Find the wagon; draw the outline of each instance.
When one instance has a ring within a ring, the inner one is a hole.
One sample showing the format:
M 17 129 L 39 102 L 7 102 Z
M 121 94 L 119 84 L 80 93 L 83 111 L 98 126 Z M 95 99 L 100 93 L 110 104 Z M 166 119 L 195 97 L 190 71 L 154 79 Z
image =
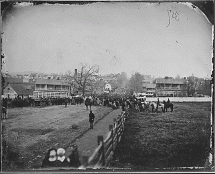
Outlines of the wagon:
M 34 102 L 35 106 L 40 106 L 41 107 L 45 106 L 45 101 L 44 101 L 40 98 L 34 98 Z
M 142 97 L 136 97 L 136 99 L 141 101 L 141 103 L 144 103 L 146 100 L 146 96 Z

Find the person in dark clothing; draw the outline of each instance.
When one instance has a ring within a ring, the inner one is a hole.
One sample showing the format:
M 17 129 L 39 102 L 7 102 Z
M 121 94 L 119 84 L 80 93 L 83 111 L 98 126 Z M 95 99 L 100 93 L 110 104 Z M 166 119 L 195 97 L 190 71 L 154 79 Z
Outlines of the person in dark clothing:
M 72 146 L 72 151 L 70 155 L 69 156 L 70 162 L 70 166 L 73 167 L 78 167 L 82 164 L 81 163 L 79 159 L 79 154 L 77 146 L 74 144 Z
M 167 104 L 170 104 L 170 101 L 168 97 Z
M 95 117 L 95 116 L 92 112 L 91 110 L 89 116 L 90 128 L 94 129 L 93 128 L 93 124 Z
M 65 109 L 67 106 L 67 102 L 68 102 L 66 97 L 65 100 Z
M 42 163 L 42 167 L 55 167 L 57 163 L 57 150 L 54 148 L 50 148 L 52 149 L 49 149 Z
M 75 99 L 76 98 L 72 97 L 71 105 L 75 105 L 76 104 Z
M 117 99 L 115 103 L 116 103 L 116 108 L 119 109 L 119 103 Z
M 159 104 L 160 105 L 159 99 L 158 97 L 157 103 L 156 112 L 158 109 Z
M 106 106 L 108 106 L 109 108 L 110 103 L 109 105 L 109 100 L 107 98 L 106 102 Z
M 122 102 L 122 111 L 125 111 L 125 104 L 126 103 Z
M 70 163 L 69 157 L 68 160 L 65 155 L 65 149 L 61 148 L 60 147 L 57 151 L 57 156 L 56 167 L 69 167 Z
M 112 109 L 117 109 L 116 104 L 117 103 L 113 102 L 112 107 Z
M 137 103 L 138 106 L 140 110 L 140 112 L 142 112 L 144 108 L 143 107 L 141 102 L 140 99 Z

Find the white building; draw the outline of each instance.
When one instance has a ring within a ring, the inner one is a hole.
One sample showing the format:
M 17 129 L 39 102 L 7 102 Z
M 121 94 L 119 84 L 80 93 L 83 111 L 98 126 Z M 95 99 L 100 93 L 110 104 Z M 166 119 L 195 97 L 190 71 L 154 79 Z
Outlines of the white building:
M 112 89 L 110 84 L 106 84 L 105 87 L 105 91 L 111 91 L 111 89 Z
M 67 83 L 62 80 L 50 79 L 38 79 L 35 83 L 35 89 L 34 94 L 33 94 L 35 98 L 42 97 L 66 97 L 70 96 L 71 89 L 71 85 Z

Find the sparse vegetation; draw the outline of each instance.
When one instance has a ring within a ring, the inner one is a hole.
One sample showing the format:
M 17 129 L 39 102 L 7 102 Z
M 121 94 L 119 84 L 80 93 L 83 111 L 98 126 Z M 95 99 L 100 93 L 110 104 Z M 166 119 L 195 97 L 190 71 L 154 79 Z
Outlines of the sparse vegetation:
M 78 125 L 76 124 L 72 124 L 72 129 L 77 129 L 78 127 Z

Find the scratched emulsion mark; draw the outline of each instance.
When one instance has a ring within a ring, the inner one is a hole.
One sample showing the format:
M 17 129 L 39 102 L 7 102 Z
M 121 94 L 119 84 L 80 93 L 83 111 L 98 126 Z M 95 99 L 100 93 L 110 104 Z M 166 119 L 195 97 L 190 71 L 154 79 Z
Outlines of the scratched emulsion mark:
M 179 15 L 177 11 L 175 12 L 172 10 L 167 10 L 169 19 L 169 24 L 168 22 L 167 28 L 170 24 L 171 19 L 170 21 L 172 15 L 172 19 L 173 18 L 177 21 L 179 21 L 178 15 L 179 17 Z

